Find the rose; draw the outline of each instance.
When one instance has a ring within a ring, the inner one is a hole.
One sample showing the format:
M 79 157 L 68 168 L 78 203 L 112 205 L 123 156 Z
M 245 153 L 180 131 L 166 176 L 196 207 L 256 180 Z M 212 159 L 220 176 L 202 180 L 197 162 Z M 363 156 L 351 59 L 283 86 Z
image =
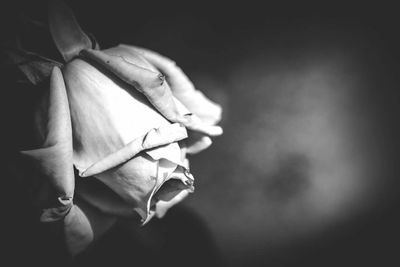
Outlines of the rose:
M 73 139 L 75 143 L 73 161 L 76 168 L 80 171 L 82 176 L 95 176 L 117 193 L 126 201 L 132 204 L 144 220 L 148 219 L 150 211 L 151 192 L 156 185 L 161 187 L 162 179 L 175 177 L 187 185 L 174 193 L 178 195 L 183 189 L 182 195 L 187 192 L 186 187 L 191 188 L 192 178 L 188 173 L 185 152 L 181 150 L 177 142 L 187 137 L 186 128 L 177 123 L 172 124 L 152 108 L 143 96 L 130 86 L 116 79 L 112 79 L 88 63 L 80 59 L 75 59 L 66 65 L 63 72 L 67 90 L 73 128 Z M 146 151 L 137 154 L 141 149 L 145 142 Z M 176 186 L 183 187 L 176 183 L 170 190 L 176 190 Z M 121 164 L 122 165 L 111 171 L 106 170 Z M 162 187 L 158 193 L 162 197 Z M 156 146 L 163 143 L 162 147 Z
M 192 192 L 194 177 L 190 174 L 186 154 L 200 152 L 211 144 L 210 137 L 222 134 L 222 129 L 215 125 L 220 119 L 221 109 L 196 89 L 179 67 L 171 60 L 147 49 L 123 45 L 100 51 L 81 30 L 69 9 L 59 2 L 51 7 L 49 26 L 56 45 L 67 63 L 60 68 L 53 65 L 49 89 L 36 113 L 36 126 L 40 148 L 22 152 L 34 162 L 42 176 L 46 177 L 47 201 L 41 217 L 44 222 L 62 221 L 67 246 L 72 254 L 77 254 L 112 225 L 118 216 L 131 217 L 139 214 L 143 225 L 154 216 L 162 217 L 168 209 Z M 43 71 L 30 65 L 28 69 L 22 69 L 29 78 L 29 71 Z M 80 174 L 74 175 L 73 165 Z

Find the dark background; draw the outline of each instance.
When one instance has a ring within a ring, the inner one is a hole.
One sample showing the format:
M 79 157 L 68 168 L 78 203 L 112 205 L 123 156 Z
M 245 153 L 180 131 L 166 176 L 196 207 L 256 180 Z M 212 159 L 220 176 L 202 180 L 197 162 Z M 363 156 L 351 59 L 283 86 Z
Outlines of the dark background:
M 395 7 L 384 3 L 374 4 L 349 2 L 267 2 L 260 6 L 250 2 L 181 1 L 114 1 L 68 1 L 85 31 L 92 32 L 104 49 L 122 43 L 139 45 L 159 52 L 175 60 L 189 76 L 197 87 L 224 107 L 224 116 L 221 123 L 225 131 L 207 151 L 192 157 L 192 170 L 196 178 L 196 192 L 181 204 L 171 210 L 163 220 L 154 220 L 142 230 L 132 226 L 124 221 L 77 260 L 76 265 L 94 266 L 119 265 L 217 266 L 398 266 L 399 222 L 398 174 L 399 130 L 398 124 L 399 100 L 399 18 Z M 38 264 L 61 265 L 69 263 L 57 242 L 44 227 L 36 222 L 20 184 L 5 170 L 1 189 L 4 199 L 2 213 L 2 260 L 11 259 L 15 265 Z M 30 88 L 15 88 L 6 82 L 1 88 L 3 164 L 10 165 L 16 150 L 22 149 L 29 136 L 28 125 L 31 99 L 36 95 Z M 7 1 L 2 3 L 1 12 L 2 41 L 18 30 L 15 20 L 23 13 L 39 21 L 45 19 L 45 4 L 39 1 Z M 28 36 L 35 35 L 35 48 L 57 56 L 45 36 L 23 29 Z

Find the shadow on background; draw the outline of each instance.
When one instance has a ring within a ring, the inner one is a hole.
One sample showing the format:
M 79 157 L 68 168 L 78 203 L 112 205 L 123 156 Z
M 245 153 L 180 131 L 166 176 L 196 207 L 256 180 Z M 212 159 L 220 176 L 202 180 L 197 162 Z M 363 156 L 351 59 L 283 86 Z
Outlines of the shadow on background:
M 398 50 L 399 44 L 398 18 L 391 6 L 347 3 L 270 3 L 262 7 L 246 3 L 166 2 L 162 3 L 131 1 L 66 1 L 72 6 L 84 28 L 94 34 L 104 48 L 123 43 L 134 44 L 155 50 L 174 59 L 189 76 L 197 87 L 224 107 L 224 136 L 217 139 L 209 150 L 192 157 L 192 169 L 196 179 L 196 192 L 181 205 L 171 210 L 165 219 L 153 222 L 141 230 L 130 226 L 129 222 L 123 222 L 75 262 L 79 265 L 115 265 L 145 263 L 149 265 L 227 266 L 396 266 L 400 264 L 397 251 L 400 232 L 398 168 L 399 136 Z M 42 262 L 62 264 L 66 261 L 56 241 L 34 219 L 16 181 L 8 181 L 6 172 L 3 188 L 6 206 L 3 210 L 6 254 L 17 262 Z M 29 106 L 36 93 L 22 88 L 11 92 L 11 87 L 4 87 L 1 92 L 4 154 L 23 148 L 29 137 Z M 2 29 L 5 34 L 15 31 L 12 20 L 21 10 L 41 20 L 45 13 L 40 4 L 19 2 L 13 7 L 3 7 Z M 52 53 L 45 36 L 36 39 L 35 48 Z

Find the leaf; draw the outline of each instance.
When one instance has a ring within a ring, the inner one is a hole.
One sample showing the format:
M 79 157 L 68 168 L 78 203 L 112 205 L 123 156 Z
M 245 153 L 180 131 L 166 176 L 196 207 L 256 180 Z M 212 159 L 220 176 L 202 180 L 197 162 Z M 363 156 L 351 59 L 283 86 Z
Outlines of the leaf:
M 31 83 L 36 85 L 49 77 L 54 67 L 62 67 L 61 63 L 55 61 L 39 55 L 35 53 L 29 52 L 22 49 L 8 47 L 4 49 L 5 53 L 9 60 L 9 64 L 18 68 Z
M 68 62 L 72 59 L 78 55 L 81 50 L 86 49 L 92 48 L 94 46 L 91 40 L 83 31 L 79 25 L 71 9 L 62 1 L 58 0 L 49 1 L 49 12 L 48 16 L 49 22 L 49 26 L 52 37 L 59 51 L 62 55 L 65 61 Z

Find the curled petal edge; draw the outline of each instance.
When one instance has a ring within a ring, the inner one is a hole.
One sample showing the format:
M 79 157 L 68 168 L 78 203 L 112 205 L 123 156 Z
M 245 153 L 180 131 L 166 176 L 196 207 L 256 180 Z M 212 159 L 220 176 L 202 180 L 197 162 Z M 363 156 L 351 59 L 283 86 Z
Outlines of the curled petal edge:
M 157 180 L 160 180 L 158 184 L 155 185 L 147 201 L 146 214 L 143 214 L 143 211 L 139 209 L 136 210 L 142 218 L 141 222 L 142 226 L 148 223 L 154 216 L 161 217 L 166 213 L 168 209 L 178 202 L 184 198 L 190 193 L 194 193 L 194 177 L 186 167 L 180 165 L 176 168 L 182 171 L 181 175 L 171 175 L 168 177 L 162 178 L 158 177 Z M 159 201 L 155 205 L 155 209 L 151 209 L 152 201 L 155 196 L 161 189 L 169 180 L 179 180 L 182 184 L 180 189 L 175 188 L 173 195 L 168 201 Z M 157 205 L 162 204 L 162 208 L 161 214 L 157 209 Z
M 185 127 L 178 123 L 168 125 L 157 128 L 152 129 L 144 135 L 140 137 L 135 139 L 119 150 L 109 155 L 97 162 L 93 164 L 86 169 L 81 172 L 80 176 L 84 177 L 93 176 L 100 173 L 117 166 L 127 161 L 132 158 L 139 153 L 145 150 L 175 142 L 182 140 L 187 138 L 187 133 Z
M 145 48 L 123 44 L 121 44 L 117 47 L 131 53 L 137 53 L 141 55 L 162 73 L 166 78 L 175 97 L 179 100 L 191 111 L 201 118 L 201 119 L 209 124 L 215 124 L 219 122 L 221 118 L 222 112 L 221 106 L 207 98 L 201 91 L 197 90 L 193 84 L 187 76 L 177 64 L 171 59 L 151 50 Z
M 195 88 L 193 84 L 183 71 L 178 67 L 174 61 L 156 52 L 144 48 L 121 44 L 112 50 L 118 51 L 124 55 L 129 55 L 133 59 L 138 58 L 137 62 L 140 62 L 140 58 L 145 59 L 157 69 L 165 76 L 174 96 L 178 101 L 175 103 L 180 113 L 187 114 L 192 111 L 195 114 L 186 125 L 193 132 L 189 133 L 189 137 L 185 142 L 188 154 L 196 154 L 208 148 L 213 143 L 210 137 L 202 133 L 206 132 L 211 136 L 215 136 L 222 133 L 222 129 L 213 125 L 221 120 L 222 108 L 220 106 L 209 99 L 200 91 Z
M 102 51 L 90 49 L 85 49 L 80 52 L 81 57 L 106 69 L 128 84 L 134 87 L 135 89 L 144 94 L 151 104 L 168 120 L 175 123 L 180 123 L 189 129 L 194 131 L 203 133 L 210 136 L 217 136 L 222 134 L 222 127 L 211 125 L 206 124 L 194 114 L 190 113 L 186 108 L 179 107 L 177 103 L 178 101 L 182 107 L 183 105 L 173 95 L 167 82 L 165 82 L 165 76 L 159 73 L 129 61 L 122 56 L 110 55 Z
M 64 218 L 70 211 L 73 205 L 72 197 L 69 197 L 66 196 L 62 197 L 58 197 L 57 201 L 61 204 L 59 206 L 45 209 L 42 210 L 42 213 L 40 217 L 40 221 L 43 222 L 52 222 L 60 220 Z

